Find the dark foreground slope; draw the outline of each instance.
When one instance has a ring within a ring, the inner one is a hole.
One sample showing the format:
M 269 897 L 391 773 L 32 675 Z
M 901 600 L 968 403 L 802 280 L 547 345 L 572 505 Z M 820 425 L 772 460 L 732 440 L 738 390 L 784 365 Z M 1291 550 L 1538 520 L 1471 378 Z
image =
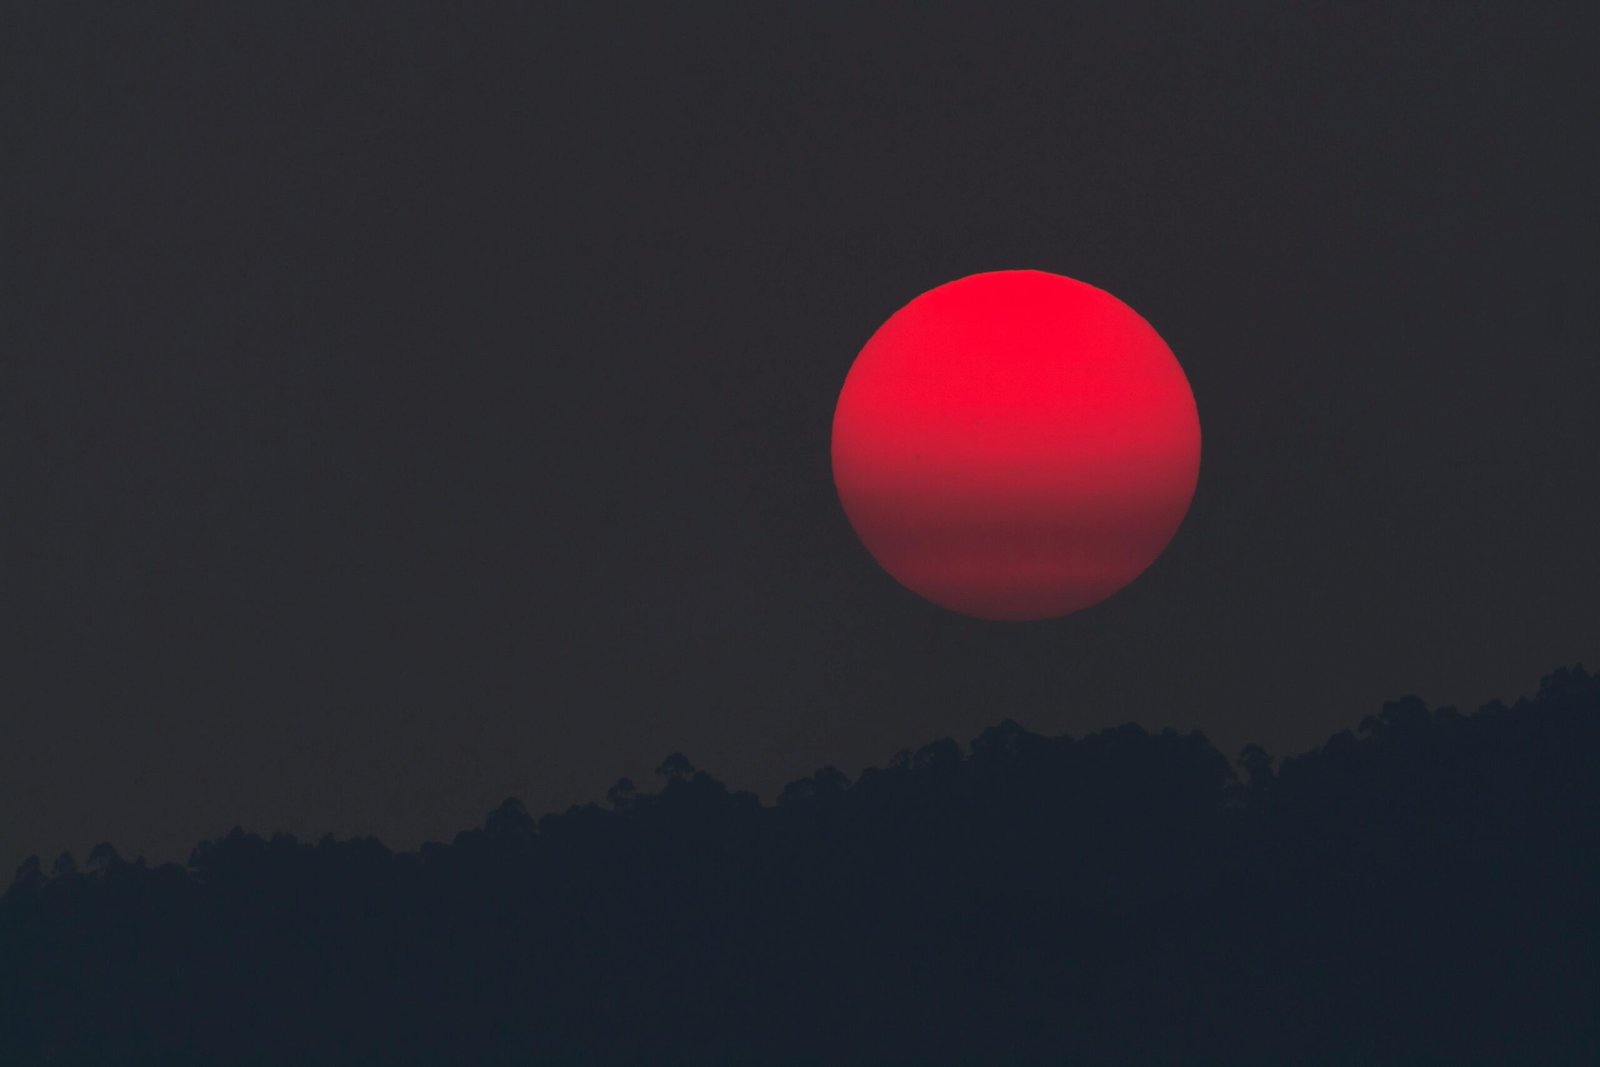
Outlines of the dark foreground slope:
M 0 1063 L 740 1063 L 1600 1063 L 1597 827 L 1600 823 L 1600 681 L 1578 669 L 1547 677 L 1537 698 L 1464 716 L 1407 699 L 1280 768 L 1248 748 L 1238 775 L 1201 735 L 1149 734 L 1131 725 L 1080 740 L 1044 738 L 1002 723 L 963 749 L 943 740 L 850 782 L 829 769 L 791 787 L 769 808 L 671 757 L 654 795 L 619 782 L 606 803 L 533 820 L 512 800 L 450 844 L 397 856 L 374 840 L 303 842 L 235 833 L 197 847 L 187 867 L 124 862 L 103 845 L 81 871 L 64 856 L 49 876 L 30 860 L 0 904 Z

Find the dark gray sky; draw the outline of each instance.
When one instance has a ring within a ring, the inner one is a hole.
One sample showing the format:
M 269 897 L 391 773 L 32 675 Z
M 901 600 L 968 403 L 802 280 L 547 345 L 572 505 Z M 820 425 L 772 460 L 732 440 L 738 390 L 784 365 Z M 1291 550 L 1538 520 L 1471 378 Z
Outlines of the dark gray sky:
M 101 841 L 163 859 L 227 828 L 377 834 L 397 847 L 448 836 L 512 793 L 538 812 L 593 798 L 673 750 L 763 796 L 826 762 L 850 772 L 942 735 L 965 741 L 1007 715 L 1038 731 L 1081 733 L 1130 720 L 1293 753 L 1407 692 L 1465 706 L 1529 690 L 1548 667 L 1600 656 L 1600 541 L 1594 3 L 1118 3 L 986 4 L 15 4 L 0 22 L 0 863 Z M 854 539 L 834 496 L 827 452 L 832 405 L 853 356 L 882 320 L 918 293 L 955 277 L 997 268 L 1049 269 L 1108 288 L 1152 321 L 1187 369 L 1206 442 L 1196 502 L 1167 555 L 1112 601 L 1057 623 L 983 624 L 925 605 L 881 573 Z

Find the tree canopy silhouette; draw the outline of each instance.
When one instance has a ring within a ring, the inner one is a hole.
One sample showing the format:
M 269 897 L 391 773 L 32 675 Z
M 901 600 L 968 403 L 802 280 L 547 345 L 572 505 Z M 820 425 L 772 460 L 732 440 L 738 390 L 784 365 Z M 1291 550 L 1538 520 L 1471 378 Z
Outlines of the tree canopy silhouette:
M 850 779 L 831 766 L 787 786 L 772 807 L 726 787 L 678 753 L 663 761 L 655 794 L 620 780 L 606 800 L 535 819 L 513 798 L 450 842 L 396 854 L 373 838 L 307 841 L 235 831 L 197 846 L 184 865 L 125 859 L 107 842 L 86 857 L 24 862 L 0 904 L 0 1061 L 8 1064 L 807 1063 L 1583 1063 L 1600 1061 L 1599 897 L 1600 681 L 1579 666 L 1550 674 L 1534 697 L 1466 715 L 1407 697 L 1279 767 L 1260 746 L 1246 746 L 1235 767 L 1202 736 L 1124 726 L 1080 739 L 1038 736 L 1007 720 L 963 746 L 941 739 Z

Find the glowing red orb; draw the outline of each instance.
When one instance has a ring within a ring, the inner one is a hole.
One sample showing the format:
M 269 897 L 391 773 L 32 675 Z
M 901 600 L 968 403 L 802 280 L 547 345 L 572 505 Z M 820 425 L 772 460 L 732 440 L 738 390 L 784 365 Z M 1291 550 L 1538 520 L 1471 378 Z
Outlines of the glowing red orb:
M 1176 532 L 1192 500 L 1199 470 L 1200 428 L 1190 385 L 1169 347 L 1146 321 L 1120 300 L 1086 283 L 1041 271 L 1005 271 L 968 276 L 920 295 L 888 319 L 867 342 L 849 371 L 837 405 L 831 438 L 834 478 L 845 513 L 870 554 L 899 582 L 937 605 L 989 620 L 1031 620 L 1065 615 L 1103 600 L 1131 582 L 1159 556 Z

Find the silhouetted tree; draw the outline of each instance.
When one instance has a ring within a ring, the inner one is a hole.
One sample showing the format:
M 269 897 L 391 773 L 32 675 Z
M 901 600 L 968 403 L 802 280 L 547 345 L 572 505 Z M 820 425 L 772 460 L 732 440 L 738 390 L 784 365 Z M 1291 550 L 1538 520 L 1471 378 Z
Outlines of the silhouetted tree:
M 658 776 L 670 781 L 686 780 L 695 773 L 695 766 L 681 753 L 672 753 L 657 768 L 655 772 Z
M 606 799 L 535 819 L 513 798 L 452 840 L 396 855 L 373 838 L 308 842 L 235 830 L 195 847 L 187 865 L 128 863 L 108 843 L 94 847 L 83 870 L 65 854 L 46 876 L 37 856 L 24 863 L 0 903 L 0 1063 L 497 1064 L 640 1063 L 994 1064 L 1585 1063 L 1600 1061 L 1599 1001 L 1600 683 L 1579 666 L 1548 675 L 1535 697 L 1465 715 L 1406 697 L 1277 769 L 1258 745 L 1239 753 L 1244 785 L 1204 736 L 1123 726 L 1079 739 L 1035 735 L 1009 720 L 985 731 L 968 748 L 942 738 L 850 780 L 831 766 L 787 786 L 771 808 L 672 755 L 653 795 L 621 779 Z
M 615 810 L 622 811 L 631 806 L 638 796 L 636 787 L 631 779 L 627 777 L 622 777 L 608 789 L 606 796 L 607 801 Z
M 1240 752 L 1238 763 L 1247 776 L 1247 784 L 1252 788 L 1261 788 L 1269 784 L 1273 777 L 1273 760 L 1269 753 L 1259 745 L 1252 743 L 1245 745 Z
M 781 806 L 797 804 L 811 803 L 842 795 L 849 787 L 849 778 L 836 768 L 830 765 L 820 769 L 808 778 L 797 780 L 786 785 L 777 798 L 776 803 Z

